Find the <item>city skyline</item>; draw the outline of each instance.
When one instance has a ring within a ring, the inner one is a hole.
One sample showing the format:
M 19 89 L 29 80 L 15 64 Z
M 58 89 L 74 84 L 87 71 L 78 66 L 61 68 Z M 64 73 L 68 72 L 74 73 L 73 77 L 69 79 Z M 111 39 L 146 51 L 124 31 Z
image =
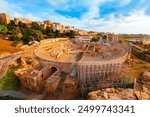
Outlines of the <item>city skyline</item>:
M 121 0 L 123 1 L 115 0 L 57 0 L 57 2 L 53 0 L 45 0 L 41 1 L 35 0 L 25 0 L 27 1 L 19 0 L 21 1 L 13 0 L 0 0 L 1 5 L 0 6 L 0 10 L 1 14 L 2 12 L 10 14 L 11 18 L 12 19 L 16 17 L 20 18 L 24 18 L 32 20 L 41 21 L 48 20 L 48 19 L 54 22 L 59 22 L 65 25 L 72 25 L 79 29 L 82 29 L 90 31 L 106 32 L 125 33 L 137 33 L 150 34 L 150 10 L 148 0 Z

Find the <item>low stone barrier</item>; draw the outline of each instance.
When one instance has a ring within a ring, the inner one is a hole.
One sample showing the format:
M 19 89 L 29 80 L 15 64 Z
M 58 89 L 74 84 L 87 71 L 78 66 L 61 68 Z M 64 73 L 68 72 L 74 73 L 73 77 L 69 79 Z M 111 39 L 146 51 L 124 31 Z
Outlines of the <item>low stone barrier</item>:
M 27 99 L 27 95 L 21 92 L 13 90 L 9 90 L 11 91 L 0 91 L 0 99 L 7 100 L 13 100 L 11 99 L 18 100 L 23 100 Z
M 144 61 L 149 62 L 150 64 L 150 55 L 146 55 L 139 53 L 143 51 L 139 50 L 136 50 L 136 48 L 134 46 L 131 51 L 131 53 Z M 134 50 L 134 48 L 135 48 L 135 49 Z

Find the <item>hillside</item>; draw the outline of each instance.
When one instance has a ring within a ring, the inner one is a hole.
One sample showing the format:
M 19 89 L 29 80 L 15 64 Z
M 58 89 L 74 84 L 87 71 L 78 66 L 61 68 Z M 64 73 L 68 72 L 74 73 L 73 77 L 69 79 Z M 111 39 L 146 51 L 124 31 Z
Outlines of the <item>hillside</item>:
M 20 51 L 20 49 L 12 46 L 10 45 L 14 42 L 13 41 L 5 40 L 0 38 L 0 55 L 6 53 L 14 53 Z

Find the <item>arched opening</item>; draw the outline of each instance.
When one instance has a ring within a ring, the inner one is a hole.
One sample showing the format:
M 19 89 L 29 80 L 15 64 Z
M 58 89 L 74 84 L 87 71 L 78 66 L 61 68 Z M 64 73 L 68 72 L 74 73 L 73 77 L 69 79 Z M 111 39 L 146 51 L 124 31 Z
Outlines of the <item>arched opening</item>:
M 51 67 L 50 70 L 50 75 L 54 74 L 57 70 L 57 68 L 55 67 Z
M 52 67 L 51 70 L 52 74 L 56 72 L 57 70 L 57 68 L 56 67 Z

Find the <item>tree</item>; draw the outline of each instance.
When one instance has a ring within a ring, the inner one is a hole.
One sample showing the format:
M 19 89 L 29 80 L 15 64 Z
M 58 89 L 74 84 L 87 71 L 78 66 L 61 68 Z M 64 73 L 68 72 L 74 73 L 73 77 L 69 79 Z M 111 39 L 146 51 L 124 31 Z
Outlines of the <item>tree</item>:
M 0 33 L 2 34 L 6 34 L 8 31 L 7 27 L 4 25 L 0 25 Z
M 34 40 L 33 36 L 32 35 L 32 30 L 28 29 L 23 29 L 25 30 L 22 30 L 23 37 L 22 38 L 23 43 L 28 44 L 28 43 L 30 40 Z
M 19 36 L 16 34 L 12 34 L 11 39 L 13 41 L 19 41 Z
M 43 34 L 47 35 L 45 36 L 49 38 L 54 38 L 55 37 L 55 33 L 50 27 L 47 27 L 43 30 Z
M 41 30 L 41 29 L 40 25 L 36 22 L 32 22 L 31 28 L 35 30 Z
M 76 34 L 76 32 L 72 30 L 71 31 L 66 33 L 66 37 L 67 36 L 71 38 L 74 38 Z
M 46 27 L 43 32 L 44 34 L 48 35 L 51 31 L 50 27 Z
M 60 31 L 58 30 L 56 30 L 55 35 L 55 37 L 61 37 Z
M 55 33 L 54 32 L 50 32 L 48 35 L 49 38 L 54 38 L 55 37 Z
M 33 35 L 31 36 L 33 36 L 35 41 L 41 41 L 39 40 L 43 39 L 43 35 L 41 31 L 37 30 L 31 30 L 33 31 Z
M 14 30 L 16 27 L 16 25 L 14 21 L 12 19 L 11 21 L 7 26 L 7 27 L 9 30 L 10 31 Z
M 97 34 L 96 36 L 93 36 L 92 41 L 94 42 L 98 42 L 100 38 Z
M 41 31 L 37 30 L 29 29 L 27 29 L 23 31 L 23 35 L 22 39 L 25 44 L 28 44 L 29 41 L 41 41 L 39 40 L 43 39 L 43 35 Z
M 11 37 L 11 40 L 14 41 L 20 41 L 22 37 L 22 33 L 21 32 L 19 33 L 13 33 Z
M 18 23 L 19 28 L 27 28 L 27 25 L 26 24 L 21 22 L 20 20 Z

